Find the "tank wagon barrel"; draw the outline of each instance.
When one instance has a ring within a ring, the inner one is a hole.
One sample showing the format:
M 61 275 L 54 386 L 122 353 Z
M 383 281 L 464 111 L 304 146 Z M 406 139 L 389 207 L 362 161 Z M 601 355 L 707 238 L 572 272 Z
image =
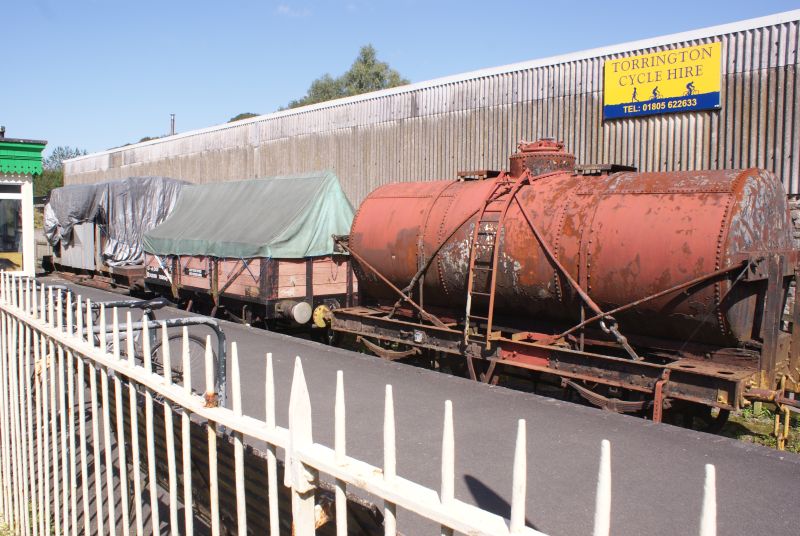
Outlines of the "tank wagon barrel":
M 554 374 L 594 403 L 628 411 L 649 410 L 655 400 L 654 417 L 678 400 L 689 405 L 735 410 L 770 391 L 773 397 L 798 388 L 798 346 L 781 326 L 790 281 L 796 276 L 797 252 L 792 249 L 789 213 L 784 189 L 774 175 L 761 169 L 643 173 L 618 165 L 575 166 L 575 158 L 556 141 L 521 142 L 506 172 L 462 172 L 457 180 L 394 183 L 376 189 L 364 200 L 354 219 L 347 247 L 352 251 L 363 305 L 333 311 L 332 329 L 356 334 L 375 348 L 392 346 L 395 357 L 398 346 L 462 356 L 472 377 L 493 381 L 498 373 L 525 370 Z

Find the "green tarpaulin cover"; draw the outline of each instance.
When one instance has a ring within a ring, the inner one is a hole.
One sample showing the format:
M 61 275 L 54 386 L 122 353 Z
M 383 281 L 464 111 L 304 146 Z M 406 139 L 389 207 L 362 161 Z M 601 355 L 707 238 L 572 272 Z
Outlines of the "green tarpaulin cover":
M 306 174 L 241 181 L 188 186 L 184 187 L 172 212 L 164 222 L 144 235 L 143 244 L 145 251 L 157 255 L 196 255 L 235 258 L 267 257 L 272 258 L 300 258 L 333 254 L 333 235 L 348 235 L 354 214 L 352 206 L 342 190 L 337 177 L 331 172 L 315 172 Z

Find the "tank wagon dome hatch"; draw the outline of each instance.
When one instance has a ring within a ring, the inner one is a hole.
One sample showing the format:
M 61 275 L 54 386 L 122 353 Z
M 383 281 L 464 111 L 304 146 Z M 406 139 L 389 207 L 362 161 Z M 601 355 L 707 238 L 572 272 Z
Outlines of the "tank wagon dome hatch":
M 517 152 L 509 156 L 509 174 L 514 177 L 519 177 L 526 171 L 535 176 L 555 171 L 574 171 L 576 159 L 574 155 L 565 150 L 565 144 L 552 138 L 543 138 L 533 142 L 523 140 L 518 143 Z
M 335 254 L 332 236 L 348 234 L 353 217 L 353 208 L 343 191 L 336 175 L 329 170 L 295 175 L 187 186 L 182 190 L 174 210 L 162 224 L 145 234 L 144 250 L 155 255 L 183 255 L 246 259 L 255 257 L 295 259 Z

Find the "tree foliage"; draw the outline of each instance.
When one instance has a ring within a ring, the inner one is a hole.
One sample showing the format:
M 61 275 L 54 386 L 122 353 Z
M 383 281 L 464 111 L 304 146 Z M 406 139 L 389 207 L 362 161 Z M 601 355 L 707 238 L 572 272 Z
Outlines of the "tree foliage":
M 258 116 L 259 114 L 248 112 L 244 112 L 246 113 L 241 113 L 229 119 L 228 123 L 250 118 Z
M 44 169 L 42 174 L 34 177 L 33 182 L 33 196 L 47 196 L 52 189 L 63 186 L 63 170 Z
M 369 43 L 361 48 L 357 57 L 349 70 L 340 76 L 335 78 L 329 74 L 325 74 L 319 78 L 313 81 L 307 93 L 303 98 L 291 101 L 287 107 L 293 108 L 389 88 L 407 84 L 410 82 L 401 76 L 399 72 L 391 68 L 388 63 L 379 61 L 374 47 Z
M 58 146 L 53 149 L 50 155 L 44 158 L 42 162 L 43 167 L 48 170 L 61 170 L 63 167 L 63 160 L 66 160 L 87 154 L 87 151 L 76 147 L 64 146 Z
M 34 177 L 33 184 L 34 196 L 41 196 L 48 195 L 51 190 L 57 187 L 63 186 L 63 160 L 64 160 L 87 154 L 87 151 L 76 147 L 64 146 L 56 146 L 49 155 L 43 159 L 42 164 L 44 169 L 41 175 Z

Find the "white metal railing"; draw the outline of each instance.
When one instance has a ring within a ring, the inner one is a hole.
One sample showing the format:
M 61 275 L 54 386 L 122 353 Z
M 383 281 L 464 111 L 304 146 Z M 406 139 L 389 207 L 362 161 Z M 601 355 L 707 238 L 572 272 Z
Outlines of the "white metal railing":
M 525 526 L 526 466 L 526 426 L 519 420 L 513 469 L 510 521 L 457 499 L 454 493 L 454 439 L 452 403 L 445 402 L 442 449 L 441 488 L 438 492 L 403 478 L 396 473 L 395 432 L 392 387 L 385 386 L 384 466 L 376 467 L 348 456 L 345 447 L 345 399 L 342 373 L 338 372 L 335 399 L 335 437 L 333 449 L 313 442 L 310 399 L 300 358 L 296 359 L 290 397 L 288 429 L 276 425 L 274 380 L 271 354 L 266 354 L 266 417 L 264 421 L 242 414 L 239 359 L 235 342 L 230 355 L 231 408 L 209 407 L 208 398 L 192 391 L 187 331 L 183 331 L 183 383 L 173 381 L 165 326 L 161 352 L 164 374 L 154 372 L 149 337 L 143 336 L 142 363 L 137 362 L 129 317 L 126 333 L 120 334 L 117 310 L 112 311 L 111 334 L 107 334 L 105 311 L 100 311 L 99 337 L 93 337 L 91 307 L 59 293 L 30 279 L 2 273 L 0 281 L 0 516 L 18 533 L 38 535 L 92 533 L 127 534 L 144 532 L 143 491 L 146 485 L 150 499 L 150 531 L 161 533 L 162 523 L 159 517 L 154 434 L 157 427 L 164 427 L 167 475 L 163 499 L 169 505 L 169 519 L 163 522 L 171 534 L 193 533 L 194 511 L 191 459 L 194 452 L 190 430 L 192 417 L 207 422 L 208 489 L 211 534 L 220 534 L 220 505 L 217 448 L 219 426 L 234 436 L 235 526 L 224 528 L 246 535 L 245 471 L 263 471 L 263 467 L 245 467 L 245 438 L 266 442 L 269 528 L 272 536 L 280 534 L 277 448 L 285 451 L 284 485 L 290 488 L 293 533 L 299 536 L 313 535 L 321 517 L 315 499 L 320 474 L 328 475 L 335 486 L 335 525 L 337 535 L 348 534 L 347 487 L 359 488 L 383 501 L 384 535 L 396 535 L 396 508 L 407 509 L 440 525 L 442 535 L 461 533 L 480 535 L 539 535 L 538 531 Z M 593 534 L 609 535 L 611 495 L 611 449 L 608 440 L 601 443 Z M 704 536 L 716 535 L 715 467 L 706 465 L 704 500 L 698 533 Z M 211 344 L 207 339 L 205 369 L 206 393 L 215 392 Z M 176 450 L 173 418 L 180 419 L 181 448 Z M 153 405 L 164 404 L 163 422 L 156 422 Z M 143 426 L 145 440 L 143 459 L 138 434 Z M 128 482 L 127 459 L 132 460 L 132 487 Z M 139 422 L 139 403 L 144 397 L 144 422 Z M 185 505 L 183 519 L 179 519 L 179 506 Z M 86 395 L 90 405 L 87 428 Z M 127 355 L 120 355 L 124 341 Z M 118 453 L 113 456 L 112 439 Z

